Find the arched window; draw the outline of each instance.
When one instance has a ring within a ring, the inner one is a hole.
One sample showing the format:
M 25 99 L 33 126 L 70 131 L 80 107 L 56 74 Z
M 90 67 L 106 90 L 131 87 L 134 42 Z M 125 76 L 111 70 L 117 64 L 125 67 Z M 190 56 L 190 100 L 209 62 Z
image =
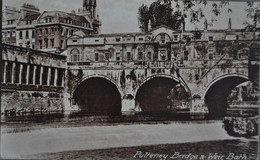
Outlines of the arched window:
M 71 50 L 71 54 L 70 52 L 71 56 L 71 60 L 72 62 L 76 62 L 80 61 L 80 54 L 78 49 L 75 49 Z

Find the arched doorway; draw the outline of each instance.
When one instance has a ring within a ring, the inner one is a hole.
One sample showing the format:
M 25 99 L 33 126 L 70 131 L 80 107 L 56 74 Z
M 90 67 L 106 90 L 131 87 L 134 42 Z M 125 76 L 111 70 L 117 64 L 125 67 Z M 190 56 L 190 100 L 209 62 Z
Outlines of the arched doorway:
M 140 86 L 136 94 L 136 103 L 141 109 L 143 113 L 151 113 L 155 114 L 164 113 L 169 113 L 169 111 L 173 111 L 173 108 L 177 107 L 175 102 L 181 101 L 185 98 L 188 102 L 188 94 L 185 90 L 178 82 L 178 81 L 171 78 L 165 77 L 153 77 Z
M 104 78 L 98 77 L 94 77 L 88 79 L 84 81 L 78 86 L 74 92 L 73 97 L 75 101 L 75 104 L 79 106 L 81 112 L 88 113 L 96 114 L 109 115 L 116 115 L 121 114 L 121 95 L 117 88 L 115 84 Z
M 205 102 L 209 110 L 209 118 L 217 118 L 224 117 L 226 114 L 226 110 L 229 106 L 227 102 L 227 98 L 231 92 L 232 88 L 233 89 L 240 84 L 249 80 L 244 76 L 238 76 L 232 75 L 230 76 L 222 77 L 216 80 L 210 85 L 209 85 L 207 90 L 205 94 Z

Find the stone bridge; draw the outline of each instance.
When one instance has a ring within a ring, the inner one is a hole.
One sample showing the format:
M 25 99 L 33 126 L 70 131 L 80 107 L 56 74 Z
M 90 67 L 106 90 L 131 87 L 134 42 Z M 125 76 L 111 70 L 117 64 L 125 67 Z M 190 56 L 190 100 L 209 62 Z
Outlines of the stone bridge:
M 227 66 L 223 66 L 228 60 L 223 59 L 221 62 L 213 61 L 209 65 L 215 65 L 211 67 L 204 67 L 204 61 L 197 61 L 193 62 L 187 61 L 187 67 L 177 65 L 170 62 L 153 62 L 149 63 L 145 62 L 139 66 L 121 63 L 119 68 L 114 67 L 108 68 L 109 64 L 114 62 L 99 64 L 94 69 L 87 67 L 82 67 L 78 70 L 78 66 L 68 66 L 68 78 L 69 80 L 68 91 L 71 101 L 71 107 L 77 109 L 83 109 L 77 107 L 82 107 L 86 104 L 92 104 L 93 103 L 100 104 L 101 109 L 95 111 L 104 111 L 107 104 L 110 108 L 106 108 L 108 112 L 115 112 L 110 110 L 112 108 L 118 112 L 149 111 L 167 111 L 175 108 L 180 109 L 189 109 L 193 113 L 205 113 L 224 114 L 227 106 L 226 98 L 230 93 L 233 88 L 242 83 L 249 80 L 248 75 L 248 60 L 242 61 L 238 60 Z M 174 104 L 175 101 L 179 101 L 179 104 Z M 195 74 L 199 74 L 197 78 Z
M 223 31 L 199 31 L 201 37 L 194 37 L 197 33 L 192 31 L 183 32 L 175 31 L 163 26 L 146 33 L 120 34 L 113 34 L 90 36 L 86 36 L 79 32 L 68 39 L 67 62 L 67 86 L 65 90 L 68 100 L 67 110 L 83 110 L 87 112 L 125 113 L 130 112 L 169 112 L 187 111 L 194 115 L 208 114 L 212 116 L 221 116 L 225 115 L 227 106 L 227 98 L 233 88 L 242 83 L 250 80 L 258 83 L 259 63 L 259 42 L 255 39 L 259 38 L 259 32 Z

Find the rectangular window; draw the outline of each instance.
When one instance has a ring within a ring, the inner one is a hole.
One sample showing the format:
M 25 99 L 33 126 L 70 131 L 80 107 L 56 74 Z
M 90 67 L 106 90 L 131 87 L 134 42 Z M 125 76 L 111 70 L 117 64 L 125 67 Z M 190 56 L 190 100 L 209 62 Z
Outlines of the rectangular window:
M 48 28 L 45 28 L 45 35 L 48 35 Z
M 77 43 L 79 41 L 77 40 L 73 40 L 73 43 Z
M 116 55 L 116 61 L 120 61 L 120 52 L 117 52 Z
M 127 60 L 130 61 L 131 59 L 131 52 L 127 52 Z
M 95 61 L 98 61 L 99 59 L 99 54 L 97 53 L 95 53 Z
M 178 35 L 174 35 L 174 41 L 177 41 L 178 39 Z
M 165 34 L 161 34 L 161 40 L 165 40 Z
M 63 50 L 63 40 L 61 40 L 61 47 Z
M 78 54 L 72 54 L 71 57 L 71 61 L 76 62 L 80 61 L 80 55 Z
M 109 60 L 109 56 L 110 58 L 109 54 L 110 53 L 105 53 L 105 60 Z
M 51 48 L 54 48 L 54 39 L 50 39 L 50 44 Z
M 42 29 L 39 29 L 39 35 L 42 35 Z
M 32 38 L 35 38 L 35 32 L 36 31 L 32 30 Z
M 46 48 L 50 47 L 48 45 L 48 39 L 44 39 L 45 44 L 45 48 Z
M 210 60 L 213 59 L 213 54 L 211 53 L 210 52 L 209 57 Z
M 19 33 L 19 38 L 22 39 L 23 39 L 23 34 L 21 30 Z
M 60 28 L 60 34 L 63 35 L 64 35 L 64 29 L 62 28 Z
M 116 42 L 120 42 L 120 38 L 116 38 Z
M 213 41 L 213 36 L 209 36 L 209 41 Z
M 54 32 L 54 28 L 51 28 L 51 33 L 53 36 Z
M 143 60 L 143 53 L 142 52 L 138 52 L 138 60 Z
M 148 52 L 147 55 L 148 60 L 151 60 L 152 58 L 152 56 L 151 52 Z
M 29 37 L 29 31 L 26 31 L 26 39 L 30 38 Z
M 184 60 L 188 60 L 188 53 L 189 55 L 188 51 L 184 51 Z
M 42 49 L 42 40 L 39 40 L 39 48 Z
M 143 41 L 144 39 L 143 38 L 139 38 L 139 41 Z

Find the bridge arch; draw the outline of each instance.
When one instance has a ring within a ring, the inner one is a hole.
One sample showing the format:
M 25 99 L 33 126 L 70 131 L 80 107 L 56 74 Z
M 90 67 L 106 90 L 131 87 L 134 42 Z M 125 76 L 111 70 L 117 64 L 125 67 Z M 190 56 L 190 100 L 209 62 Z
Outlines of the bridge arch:
M 170 75 L 162 74 L 157 74 L 159 75 L 154 75 L 146 78 L 136 89 L 135 96 L 136 100 L 136 104 L 140 107 L 143 112 L 163 112 L 168 111 L 171 106 L 173 105 L 171 99 L 168 97 L 171 96 L 171 92 L 176 89 L 177 86 L 179 87 L 182 86 L 183 91 L 189 95 L 189 90 L 181 81 L 180 86 L 179 86 L 179 82 L 180 82 L 178 78 Z
M 216 78 L 207 85 L 203 96 L 206 104 L 209 110 L 209 117 L 212 118 L 221 117 L 225 116 L 227 107 L 228 107 L 227 98 L 231 92 L 232 88 L 233 89 L 240 84 L 245 83 L 243 82 L 249 81 L 248 77 L 242 74 L 224 74 L 226 75 L 222 75 Z
M 78 105 L 79 108 L 81 112 L 85 113 L 89 113 L 106 115 L 110 115 L 121 114 L 121 102 L 122 96 L 121 92 L 119 88 L 114 81 L 107 77 L 102 75 L 92 75 L 90 76 L 86 76 L 81 79 L 74 87 L 73 89 L 72 96 L 74 101 L 74 105 Z
M 120 88 L 114 80 L 104 75 L 98 74 L 95 74 L 91 75 L 85 76 L 82 78 L 73 86 L 72 93 L 74 93 L 76 89 L 80 84 L 88 79 L 93 78 L 102 78 L 107 80 L 115 85 L 118 90 L 119 94 L 120 92 L 121 97 L 123 96 L 121 88 Z

